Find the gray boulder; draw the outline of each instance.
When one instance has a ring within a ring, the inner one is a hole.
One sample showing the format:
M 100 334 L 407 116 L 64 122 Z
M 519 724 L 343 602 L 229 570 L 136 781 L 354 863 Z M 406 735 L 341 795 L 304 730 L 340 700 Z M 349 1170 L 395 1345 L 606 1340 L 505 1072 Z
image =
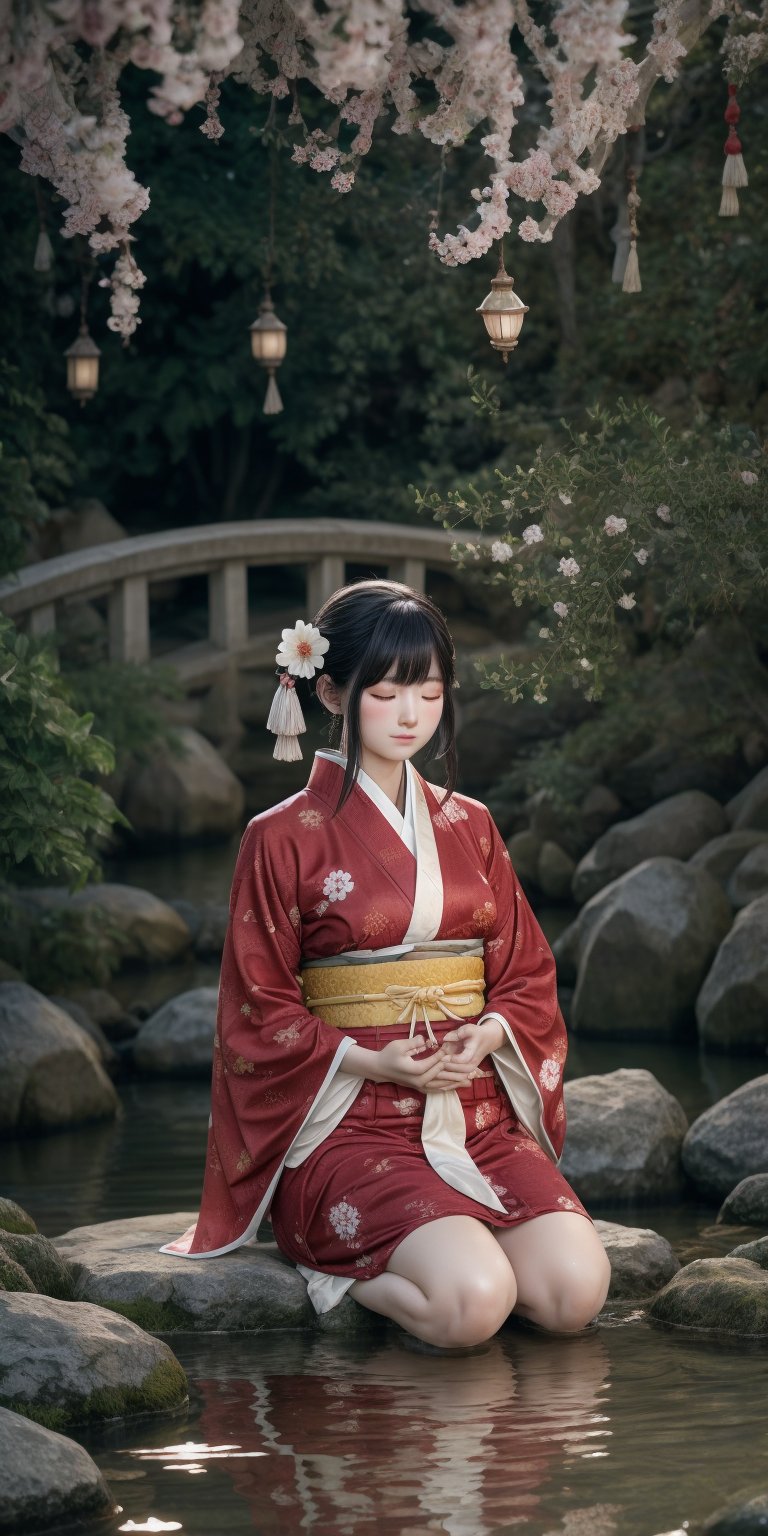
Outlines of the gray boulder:
M 768 1235 L 744 1244 L 739 1245 L 730 1250 L 728 1256 L 741 1258 L 750 1260 L 768 1271 Z
M 67 1013 L 73 1020 L 97 1045 L 103 1066 L 111 1077 L 116 1073 L 120 1059 L 100 1027 L 93 1021 L 81 1005 L 67 996 L 51 995 L 50 1001 Z
M 113 950 L 123 961 L 147 964 L 164 964 L 176 959 L 190 947 L 191 937 L 188 927 L 169 904 L 147 891 L 133 886 L 105 882 L 88 886 L 74 894 L 61 887 L 36 888 L 23 893 L 15 899 L 32 910 L 48 910 L 66 906 L 82 911 L 94 911 L 111 928 Z M 68 996 L 75 996 L 71 988 Z
M 134 1064 L 141 1072 L 178 1076 L 211 1076 L 218 993 L 215 987 L 201 987 L 182 993 L 167 1002 L 145 1021 L 134 1038 L 132 1050 Z
M 121 807 L 131 822 L 135 835 L 146 840 L 158 839 L 178 841 L 227 837 L 241 827 L 244 809 L 244 787 L 211 742 L 192 727 L 182 726 L 175 730 L 183 749 L 180 756 L 163 743 L 145 764 L 138 764 L 126 781 Z
M 36 1233 L 38 1229 L 33 1219 L 24 1209 L 11 1199 L 0 1196 L 0 1230 L 12 1233 Z
M 696 1012 L 699 1036 L 703 1043 L 724 1049 L 758 1048 L 768 1045 L 768 893 L 752 901 L 740 911 L 719 947 L 696 1000 Z
M 635 817 L 616 823 L 602 835 L 578 864 L 573 877 L 572 890 L 574 900 L 580 904 L 587 901 L 605 886 L 645 860 L 659 855 L 686 861 L 703 845 L 727 829 L 727 819 L 723 808 L 713 797 L 698 790 L 692 789 L 668 797 Z
M 578 956 L 578 972 L 569 1021 L 574 1033 L 614 1039 L 673 1039 L 690 1034 L 695 1026 L 695 1002 L 706 973 L 731 924 L 732 912 L 720 885 L 706 873 L 674 858 L 658 857 L 644 861 L 591 898 L 575 920 L 575 941 L 563 934 L 554 947 L 555 959 L 567 958 L 563 981 L 568 979 L 567 957 Z
M 3 1489 L 0 1505 L 0 1536 L 21 1536 L 26 1533 L 68 1529 L 102 1519 L 115 1511 L 115 1502 L 97 1466 L 85 1449 L 75 1441 L 0 1407 L 0 1461 Z
M 538 862 L 537 883 L 544 896 L 555 901 L 570 901 L 572 880 L 576 862 L 557 842 L 548 839 L 542 843 Z
M 687 1127 L 686 1115 L 679 1103 L 647 1069 L 618 1069 L 610 1073 L 577 1078 L 563 1085 L 568 1128 L 560 1169 L 587 1205 L 609 1202 L 674 1199 L 679 1195 L 683 1184 L 680 1166 L 680 1150 Z
M 746 786 L 727 802 L 724 811 L 733 830 L 753 829 L 768 832 L 768 766 L 762 769 Z
M 74 1287 L 71 1273 L 50 1239 L 38 1233 L 24 1234 L 0 1232 L 0 1247 L 7 1256 L 24 1270 L 36 1292 L 63 1300 L 74 1300 Z
M 680 1264 L 667 1240 L 651 1229 L 637 1228 L 597 1219 L 595 1226 L 608 1255 L 611 1266 L 611 1280 L 607 1301 L 625 1301 L 642 1299 L 654 1294 L 679 1270 Z
M 100 1061 L 98 1048 L 67 1014 L 26 983 L 8 982 L 0 984 L 0 1136 L 23 1132 L 48 1132 L 82 1122 L 114 1116 L 119 1108 L 118 1096 Z
M 740 831 L 731 831 L 714 838 L 703 846 L 690 858 L 689 862 L 693 867 L 704 869 L 720 882 L 725 889 L 734 872 L 745 857 L 754 848 L 768 843 L 768 832 L 745 829 Z
M 74 1229 L 53 1241 L 73 1272 L 77 1299 L 107 1305 L 151 1331 L 167 1333 L 179 1330 L 196 1331 L 258 1332 L 313 1324 L 315 1316 L 304 1281 L 293 1264 L 280 1254 L 275 1244 L 244 1245 L 218 1258 L 191 1259 L 160 1253 L 158 1249 L 196 1221 L 196 1213 L 181 1213 L 118 1220 Z
M 0 1293 L 0 1404 L 60 1430 L 72 1424 L 177 1408 L 187 1400 L 186 1375 L 168 1346 L 115 1312 L 85 1303 L 56 1300 L 40 1295 Z
M 760 1226 L 768 1231 L 768 1172 L 752 1175 L 742 1180 L 728 1195 L 718 1214 L 717 1221 L 722 1222 Z
M 763 1075 L 744 1084 L 709 1108 L 692 1123 L 683 1143 L 682 1162 L 686 1173 L 705 1196 L 722 1200 L 744 1179 L 753 1174 L 768 1172 L 768 1075 Z
M 740 910 L 759 896 L 768 896 L 768 837 L 759 844 L 747 852 L 736 868 L 727 884 L 726 893 L 733 907 Z
M 651 1301 L 647 1314 L 654 1320 L 684 1328 L 755 1338 L 768 1338 L 768 1273 L 756 1264 L 744 1258 L 725 1257 L 700 1259 L 684 1266 Z

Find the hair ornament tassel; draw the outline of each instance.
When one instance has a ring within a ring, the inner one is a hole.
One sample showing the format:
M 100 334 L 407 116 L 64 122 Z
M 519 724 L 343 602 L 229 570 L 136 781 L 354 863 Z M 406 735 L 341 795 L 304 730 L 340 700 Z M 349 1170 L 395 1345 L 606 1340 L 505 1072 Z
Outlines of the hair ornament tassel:
M 276 760 L 297 761 L 303 757 L 297 737 L 307 729 L 295 687 L 296 677 L 312 678 L 316 669 L 322 669 L 325 655 L 330 643 L 316 627 L 299 619 L 293 628 L 282 629 L 282 639 L 275 658 L 277 665 L 287 668 L 280 676 L 267 721 L 267 729 L 277 735 L 273 756 Z
M 627 173 L 629 188 L 627 195 L 627 204 L 629 221 L 630 245 L 622 285 L 623 293 L 638 293 L 642 290 L 637 249 L 638 228 L 637 223 L 637 213 L 641 200 L 636 187 L 637 173 L 635 167 L 630 167 Z
M 722 193 L 719 216 L 732 217 L 739 215 L 739 203 L 737 189 L 748 187 L 748 178 L 742 154 L 742 145 L 736 130 L 741 114 L 741 110 L 736 99 L 738 86 L 731 83 L 728 87 L 729 100 L 723 117 L 730 128 L 724 147 L 725 160 L 722 178 Z

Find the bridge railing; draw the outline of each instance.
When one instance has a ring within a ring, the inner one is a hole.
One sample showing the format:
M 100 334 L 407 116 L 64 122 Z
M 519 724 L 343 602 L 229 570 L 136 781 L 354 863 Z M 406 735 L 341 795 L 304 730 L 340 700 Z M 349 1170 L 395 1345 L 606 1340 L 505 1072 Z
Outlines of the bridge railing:
M 248 568 L 297 565 L 307 568 L 306 616 L 309 620 L 328 596 L 345 582 L 347 562 L 386 569 L 388 575 L 423 592 L 426 568 L 450 568 L 453 534 L 448 530 L 375 522 L 318 518 L 215 524 L 150 534 L 91 547 L 24 567 L 16 576 L 0 581 L 0 608 L 35 635 L 56 630 L 58 605 L 107 596 L 110 659 L 142 663 L 151 657 L 149 594 L 152 582 L 203 574 L 209 578 L 209 643 L 219 651 L 235 652 L 248 644 Z

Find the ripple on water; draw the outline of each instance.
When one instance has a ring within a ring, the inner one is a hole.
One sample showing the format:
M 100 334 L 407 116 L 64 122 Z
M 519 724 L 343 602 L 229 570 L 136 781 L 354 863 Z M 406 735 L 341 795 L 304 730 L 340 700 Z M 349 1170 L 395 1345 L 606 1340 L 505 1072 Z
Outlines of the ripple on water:
M 764 1388 L 767 1353 L 669 1334 L 637 1318 L 570 1339 L 509 1327 L 476 1356 L 421 1356 L 400 1345 L 395 1327 L 354 1342 L 292 1334 L 231 1337 L 175 1335 L 172 1343 L 191 1379 L 191 1407 L 173 1420 L 109 1427 L 84 1437 L 123 1505 L 113 1530 L 132 1520 L 177 1521 L 190 1536 L 304 1531 L 343 1536 L 418 1536 L 435 1531 L 451 1536 L 483 1536 L 506 1531 L 540 1536 L 670 1536 L 746 1489 L 764 1487 L 768 1472 L 768 1405 Z

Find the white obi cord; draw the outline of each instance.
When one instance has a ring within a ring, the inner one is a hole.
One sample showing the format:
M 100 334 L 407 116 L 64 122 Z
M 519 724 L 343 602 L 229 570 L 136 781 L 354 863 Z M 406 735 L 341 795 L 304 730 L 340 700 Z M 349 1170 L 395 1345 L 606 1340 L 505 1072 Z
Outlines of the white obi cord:
M 401 944 L 387 948 L 351 951 L 312 964 L 353 964 L 368 960 L 382 961 L 421 954 L 483 955 L 483 942 L 477 939 L 435 940 L 443 914 L 443 881 L 430 814 L 421 785 L 410 762 L 406 761 L 406 799 L 404 816 L 365 771 L 359 773 L 358 782 L 417 858 L 417 873 L 414 905 L 409 927 Z M 465 1146 L 466 1128 L 463 1106 L 455 1089 L 427 1094 L 421 1130 L 422 1148 L 431 1167 L 448 1185 L 489 1208 L 506 1214 L 506 1209 L 480 1171 Z M 285 1167 L 298 1167 L 339 1124 L 361 1090 L 364 1080 L 343 1071 L 340 1057 L 336 1071 L 317 1096 L 285 1159 Z M 478 1022 L 492 1018 L 500 1021 L 510 1042 L 491 1055 L 520 1121 L 557 1162 L 555 1151 L 543 1126 L 541 1095 L 507 1022 L 499 1013 L 487 1012 Z M 333 1275 L 299 1264 L 297 1268 L 307 1281 L 309 1295 L 316 1312 L 323 1313 L 336 1305 L 357 1277 Z M 320 750 L 316 755 L 344 764 L 347 758 L 331 750 Z

